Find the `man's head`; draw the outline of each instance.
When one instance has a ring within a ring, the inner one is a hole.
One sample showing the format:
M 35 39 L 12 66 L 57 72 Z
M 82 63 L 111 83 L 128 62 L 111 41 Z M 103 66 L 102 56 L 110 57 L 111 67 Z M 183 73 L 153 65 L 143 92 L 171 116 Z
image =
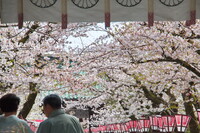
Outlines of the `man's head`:
M 43 99 L 43 109 L 44 113 L 48 118 L 49 116 L 54 110 L 62 108 L 61 107 L 62 101 L 60 97 L 58 95 L 54 94 L 51 94 L 47 96 Z
M 20 102 L 20 98 L 15 95 L 15 94 L 10 93 L 8 94 L 7 94 L 2 97 L 1 96 L 0 103 L 0 108 L 3 113 L 16 112 L 17 112 L 18 107 Z

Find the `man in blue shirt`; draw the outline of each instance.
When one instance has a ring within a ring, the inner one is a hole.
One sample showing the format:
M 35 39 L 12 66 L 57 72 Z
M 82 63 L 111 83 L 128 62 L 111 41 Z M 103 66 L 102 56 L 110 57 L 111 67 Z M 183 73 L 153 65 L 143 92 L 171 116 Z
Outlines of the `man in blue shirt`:
M 63 109 L 61 109 L 62 100 L 61 99 L 58 95 L 54 94 L 51 94 L 47 96 L 43 99 L 43 110 L 44 114 L 49 118 L 47 119 L 41 123 L 40 123 L 39 127 L 37 131 L 37 133 L 84 133 L 82 128 L 78 120 L 73 116 L 66 114 Z
M 15 95 L 10 93 L 3 96 L 0 100 L 0 108 L 4 115 L 0 116 L 0 133 L 33 133 L 29 126 L 28 125 L 26 121 L 22 120 L 17 117 L 16 116 L 17 111 L 19 103 L 20 103 L 20 98 Z

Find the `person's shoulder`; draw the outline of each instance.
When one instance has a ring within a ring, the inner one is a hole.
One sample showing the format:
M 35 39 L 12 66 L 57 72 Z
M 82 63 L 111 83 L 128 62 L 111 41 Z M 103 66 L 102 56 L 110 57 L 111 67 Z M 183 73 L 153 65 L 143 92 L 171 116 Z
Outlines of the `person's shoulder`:
M 67 114 L 65 114 L 66 116 L 67 117 L 72 120 L 78 121 L 78 118 L 75 116 Z
M 18 117 L 18 121 L 20 121 L 22 123 L 26 123 L 28 122 L 22 119 L 19 119 Z
M 18 121 L 17 119 L 18 123 L 20 123 L 24 125 L 25 127 L 29 127 L 28 122 L 22 119 L 18 119 Z
M 43 131 L 44 131 L 48 132 L 45 130 L 47 130 L 51 129 L 49 128 L 52 127 L 53 124 L 51 120 L 49 118 L 45 120 L 40 123 L 37 131 L 39 131 L 36 133 L 43 133 Z
M 76 116 L 74 116 L 69 114 L 65 114 L 66 116 L 71 118 L 74 117 Z
M 45 120 L 40 123 L 40 125 L 48 125 L 52 123 L 52 120 L 49 118 Z
M 69 117 L 75 119 L 79 119 L 75 116 L 67 114 L 68 116 Z
M 33 133 L 28 124 L 28 122 L 22 119 L 17 118 L 19 117 L 13 116 L 12 120 L 13 119 L 14 122 L 15 120 L 19 128 L 26 129 L 27 131 L 27 133 Z
M 4 118 L 3 115 L 0 115 L 0 122 L 2 122 Z
M 23 120 L 24 119 L 19 119 L 19 118 L 15 116 L 13 119 L 14 119 L 18 122 L 22 123 L 23 124 L 28 124 L 27 121 Z

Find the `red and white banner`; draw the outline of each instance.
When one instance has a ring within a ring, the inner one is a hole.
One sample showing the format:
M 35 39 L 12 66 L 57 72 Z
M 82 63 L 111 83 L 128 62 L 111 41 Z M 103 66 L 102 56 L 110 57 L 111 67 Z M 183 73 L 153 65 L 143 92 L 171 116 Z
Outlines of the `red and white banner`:
M 105 22 L 108 27 L 110 22 L 129 21 L 148 21 L 150 26 L 152 25 L 154 21 L 177 21 L 188 20 L 191 24 L 195 23 L 195 19 L 200 18 L 200 0 L 1 0 L 1 6 L 0 10 L 1 18 L 1 23 L 20 23 L 20 24 L 24 21 L 54 22 L 62 22 L 63 28 L 66 28 L 67 23 L 78 22 Z

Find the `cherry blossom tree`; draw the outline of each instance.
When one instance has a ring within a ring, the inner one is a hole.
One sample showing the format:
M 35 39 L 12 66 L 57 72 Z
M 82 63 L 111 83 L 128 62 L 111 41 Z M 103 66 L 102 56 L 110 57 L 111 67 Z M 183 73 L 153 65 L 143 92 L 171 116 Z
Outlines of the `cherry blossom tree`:
M 109 29 L 106 30 L 107 34 L 98 38 L 90 45 L 80 50 L 77 58 L 72 59 L 76 60 L 81 68 L 85 73 L 82 77 L 82 82 L 88 85 L 87 88 L 94 93 L 92 94 L 95 96 L 89 104 L 91 106 L 98 107 L 98 104 L 104 104 L 104 109 L 100 110 L 96 110 L 102 117 L 102 121 L 110 123 L 118 117 L 122 120 L 139 118 L 142 116 L 146 116 L 159 114 L 166 115 L 171 115 L 179 113 L 185 113 L 193 118 L 190 123 L 190 129 L 192 133 L 198 133 L 198 128 L 196 113 L 196 109 L 200 107 L 199 97 L 200 77 L 200 44 L 199 21 L 197 24 L 187 28 L 183 22 L 157 22 L 154 27 L 149 27 L 144 23 L 126 23 L 118 24 Z M 112 115 L 114 119 L 110 119 Z M 107 117 L 108 119 L 103 119 Z
M 9 92 L 15 93 L 22 97 L 26 97 L 26 101 L 23 107 L 20 112 L 25 119 L 32 108 L 38 93 L 50 90 L 58 90 L 58 93 L 62 94 L 66 92 L 67 90 L 61 88 L 73 88 L 74 92 L 82 87 L 80 81 L 74 75 L 76 70 L 76 66 L 70 67 L 71 54 L 66 51 L 67 44 L 71 42 L 67 39 L 71 36 L 76 37 L 86 36 L 85 32 L 87 31 L 90 24 L 70 24 L 67 30 L 62 30 L 59 24 L 45 23 L 27 22 L 22 29 L 18 29 L 16 26 L 10 25 L 2 25 L 0 29 L 1 33 L 0 37 L 1 39 L 0 44 L 0 84 L 1 88 L 0 93 L 2 95 Z
M 1 37 L 1 57 L 0 84 L 3 92 L 13 92 L 22 95 L 28 95 L 27 100 L 24 104 L 22 111 L 23 116 L 26 117 L 36 99 L 37 93 L 45 91 L 52 90 L 56 91 L 60 94 L 65 94 L 68 90 L 61 88 L 71 88 L 70 91 L 81 94 L 87 94 L 90 100 L 80 100 L 81 106 L 90 108 L 95 112 L 94 117 L 94 123 L 101 124 L 124 121 L 138 118 L 145 116 L 160 114 L 164 115 L 168 114 L 185 113 L 192 116 L 190 127 L 192 133 L 198 133 L 197 119 L 195 115 L 195 110 L 199 107 L 200 65 L 199 51 L 200 47 L 199 40 L 199 21 L 195 26 L 187 27 L 181 22 L 160 22 L 151 27 L 147 27 L 146 23 L 127 23 L 117 24 L 109 29 L 99 29 L 95 27 L 87 28 L 83 25 L 71 24 L 67 30 L 61 30 L 59 25 L 39 23 L 29 23 L 21 30 L 11 27 L 2 28 Z M 66 52 L 65 45 L 69 43 L 67 37 L 72 36 L 77 37 L 81 36 L 86 37 L 87 30 L 104 30 L 106 34 L 98 38 L 92 44 L 77 50 L 71 49 Z

